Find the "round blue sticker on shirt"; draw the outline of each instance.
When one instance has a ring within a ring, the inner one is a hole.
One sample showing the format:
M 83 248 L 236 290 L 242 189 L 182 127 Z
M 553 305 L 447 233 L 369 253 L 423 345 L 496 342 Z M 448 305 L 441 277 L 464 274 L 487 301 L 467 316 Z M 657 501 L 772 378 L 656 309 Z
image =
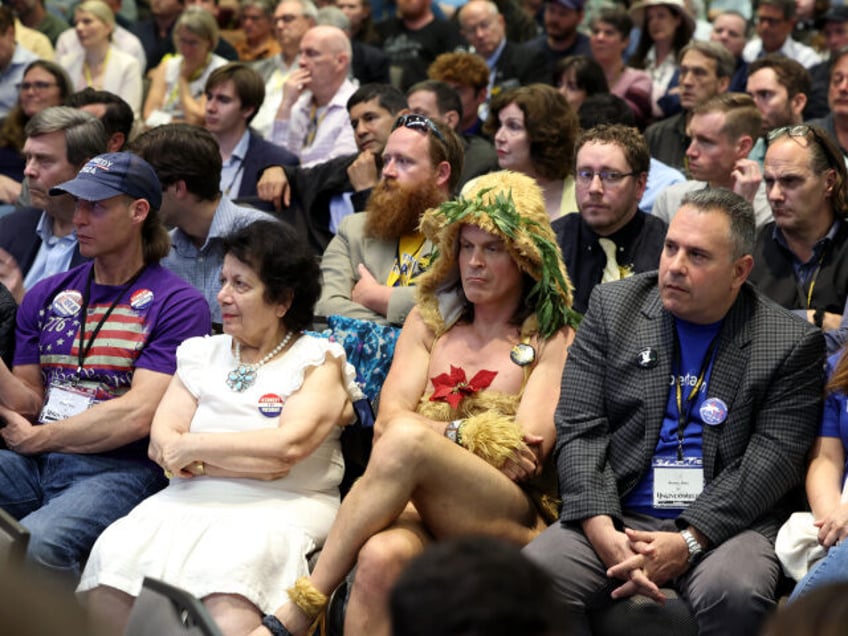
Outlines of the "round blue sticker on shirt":
M 262 395 L 259 399 L 258 408 L 261 414 L 266 417 L 276 417 L 281 414 L 285 401 L 281 396 L 271 393 Z
M 728 408 L 725 402 L 719 398 L 709 398 L 700 406 L 700 413 L 702 421 L 706 424 L 714 426 L 722 423 L 726 420 L 728 412 Z
M 75 315 L 79 312 L 82 306 L 82 296 L 80 292 L 76 290 L 64 290 L 55 297 L 52 304 L 52 308 L 55 313 L 62 317 L 67 317 Z

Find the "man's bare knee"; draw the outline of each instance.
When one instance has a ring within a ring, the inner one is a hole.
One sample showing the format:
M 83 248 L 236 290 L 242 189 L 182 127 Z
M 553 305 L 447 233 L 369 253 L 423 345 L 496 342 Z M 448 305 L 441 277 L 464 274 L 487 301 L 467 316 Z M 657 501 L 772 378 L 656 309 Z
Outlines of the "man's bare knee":
M 370 538 L 360 550 L 357 564 L 356 585 L 373 590 L 383 590 L 387 592 L 406 564 L 410 560 L 420 552 L 421 548 L 420 544 L 414 544 L 407 538 L 389 532 L 378 534 Z
M 404 474 L 409 475 L 421 461 L 428 457 L 433 444 L 437 437 L 432 430 L 414 419 L 402 416 L 392 420 L 374 446 L 369 462 L 368 469 L 376 473 L 385 472 L 394 478 Z

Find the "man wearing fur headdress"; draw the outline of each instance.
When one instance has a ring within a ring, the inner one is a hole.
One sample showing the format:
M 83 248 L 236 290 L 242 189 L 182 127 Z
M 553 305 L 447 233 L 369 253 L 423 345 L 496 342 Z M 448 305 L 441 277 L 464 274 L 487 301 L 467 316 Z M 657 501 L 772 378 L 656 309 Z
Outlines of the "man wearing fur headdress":
M 346 635 L 388 635 L 390 631 L 386 600 L 389 589 L 407 561 L 433 540 L 461 535 L 489 535 L 524 546 L 557 517 L 556 488 L 551 456 L 554 443 L 553 416 L 567 347 L 573 337 L 570 284 L 549 223 L 542 194 L 533 179 L 513 172 L 497 172 L 471 180 L 458 200 L 427 211 L 420 226 L 439 254 L 418 284 L 418 304 L 405 322 L 382 394 L 375 432 L 375 443 L 367 470 L 345 499 L 311 578 L 301 578 L 289 594 L 293 602 L 264 618 L 261 634 L 305 634 L 329 595 L 355 563 L 358 568 L 346 615 Z

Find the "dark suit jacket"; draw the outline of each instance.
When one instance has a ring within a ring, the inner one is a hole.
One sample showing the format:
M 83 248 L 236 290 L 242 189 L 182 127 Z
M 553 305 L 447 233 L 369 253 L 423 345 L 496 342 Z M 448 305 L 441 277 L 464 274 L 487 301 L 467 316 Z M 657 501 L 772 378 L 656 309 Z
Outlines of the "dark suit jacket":
M 270 166 L 298 166 L 299 158 L 282 147 L 267 141 L 251 130 L 249 134 L 249 143 L 244 161 L 242 179 L 238 194 L 238 198 L 253 197 L 257 196 L 257 183 L 263 171 Z
M 587 224 L 579 213 L 565 215 L 555 220 L 552 225 L 571 281 L 575 288 L 572 308 L 579 313 L 586 313 L 591 292 L 601 281 L 607 258 L 598 242 L 598 236 Z M 657 269 L 664 244 L 667 226 L 663 220 L 637 210 L 636 215 L 621 229 L 609 237 L 617 246 L 617 260 L 620 266 L 629 266 L 632 272 L 636 274 Z
M 383 50 L 377 47 L 369 45 L 358 40 L 352 40 L 352 55 L 351 68 L 353 77 L 358 80 L 360 86 L 370 83 L 390 84 L 389 58 Z
M 685 172 L 685 154 L 691 140 L 686 133 L 686 112 L 681 112 L 653 124 L 646 129 L 645 134 L 651 156 L 668 165 Z
M 298 167 L 287 167 L 285 171 L 291 188 L 291 206 L 282 213 L 282 218 L 293 224 L 300 234 L 307 238 L 312 248 L 319 256 L 323 253 L 333 236 L 329 229 L 330 215 L 330 202 L 333 197 L 353 190 L 347 174 L 347 167 L 357 158 L 357 153 L 334 158 L 323 163 L 306 168 Z M 370 193 L 369 189 L 352 194 L 352 202 L 355 212 L 364 210 Z
M 724 320 L 707 393 L 724 401 L 728 407 L 727 419 L 720 425 L 703 427 L 704 491 L 677 520 L 679 526 L 694 525 L 715 545 L 751 527 L 773 540 L 780 524 L 788 514 L 787 498 L 803 482 L 806 455 L 818 431 L 823 383 L 824 340 L 820 331 L 775 305 L 746 283 Z M 572 523 L 595 515 L 610 515 L 620 526 L 622 498 L 633 489 L 650 468 L 669 395 L 673 353 L 673 316 L 662 308 L 655 272 L 596 286 L 565 366 L 560 402 L 555 415 L 557 430 L 556 452 L 562 500 L 562 520 Z M 658 356 L 654 367 L 639 366 L 639 352 L 649 346 Z
M 43 210 L 29 207 L 19 209 L 6 216 L 0 218 L 0 247 L 9 252 L 15 259 L 24 276 L 28 273 L 36 257 L 42 242 L 36 231 Z M 86 261 L 80 254 L 78 244 L 74 249 L 70 267 L 74 267 Z
M 553 78 L 547 73 L 547 61 L 543 52 L 538 49 L 534 49 L 508 41 L 495 65 L 495 78 L 492 92 L 493 96 L 505 90 L 533 83 L 539 83 L 552 84 Z
M 775 236 L 775 223 L 771 222 L 760 230 L 754 252 L 754 266 L 749 279 L 768 297 L 778 304 L 788 309 L 820 309 L 839 315 L 843 313 L 848 295 L 848 222 L 843 221 L 832 239 L 824 249 L 821 262 L 815 277 L 815 283 L 809 305 L 807 301 L 807 287 L 800 286 L 793 264 L 793 257 L 788 248 L 778 242 Z

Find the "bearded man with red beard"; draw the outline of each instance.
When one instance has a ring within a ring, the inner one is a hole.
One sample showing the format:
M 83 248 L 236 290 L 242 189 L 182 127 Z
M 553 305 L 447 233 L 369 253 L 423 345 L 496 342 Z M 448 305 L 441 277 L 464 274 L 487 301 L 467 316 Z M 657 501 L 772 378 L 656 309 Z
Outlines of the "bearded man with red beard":
M 315 312 L 327 316 L 336 314 L 388 324 L 402 324 L 414 304 L 414 286 L 416 277 L 426 269 L 431 259 L 433 247 L 418 230 L 419 220 L 425 211 L 449 199 L 456 187 L 462 170 L 463 154 L 461 141 L 449 127 L 415 114 L 407 114 L 398 118 L 382 154 L 382 178 L 372 192 L 364 213 L 347 216 L 341 221 L 336 235 L 329 244 L 322 258 L 323 290 Z

